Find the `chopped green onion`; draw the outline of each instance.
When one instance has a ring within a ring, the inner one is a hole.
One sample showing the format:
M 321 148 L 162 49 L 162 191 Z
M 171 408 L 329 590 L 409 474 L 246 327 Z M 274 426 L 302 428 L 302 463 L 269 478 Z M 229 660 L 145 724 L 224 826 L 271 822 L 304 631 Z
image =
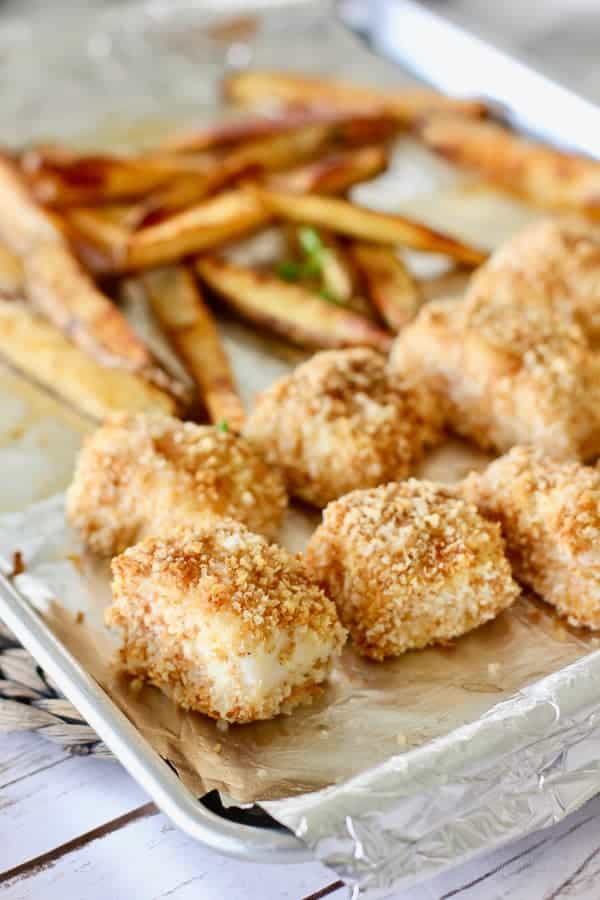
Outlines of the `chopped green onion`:
M 322 298 L 336 305 L 345 305 L 336 294 L 327 287 L 323 286 L 320 290 L 319 293 Z
M 284 260 L 279 263 L 276 268 L 276 274 L 284 280 L 291 282 L 300 280 L 303 273 L 303 268 L 301 264 L 288 260 Z
M 322 263 L 321 254 L 309 257 L 308 257 L 301 267 L 301 277 L 306 278 L 314 278 L 320 276 L 322 272 Z
M 230 427 L 228 421 L 224 419 L 218 422 L 216 426 L 217 430 L 221 432 L 225 433 L 229 432 Z
M 302 249 L 307 256 L 317 255 L 324 249 L 322 240 L 318 232 L 313 228 L 309 226 L 303 226 L 298 229 L 298 240 Z

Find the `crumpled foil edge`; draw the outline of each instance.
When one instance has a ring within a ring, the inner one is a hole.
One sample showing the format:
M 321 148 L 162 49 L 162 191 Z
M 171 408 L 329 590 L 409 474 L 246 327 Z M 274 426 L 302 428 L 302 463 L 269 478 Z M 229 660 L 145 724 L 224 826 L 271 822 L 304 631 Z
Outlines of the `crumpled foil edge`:
M 476 855 L 529 833 L 555 824 L 580 807 L 600 790 L 600 711 L 596 705 L 600 694 L 600 655 L 599 651 L 520 691 L 515 697 L 499 704 L 478 720 L 422 747 L 400 755 L 340 785 L 290 799 L 263 803 L 265 809 L 306 843 L 317 858 L 332 869 L 359 894 L 371 899 L 388 897 L 390 892 L 433 876 Z

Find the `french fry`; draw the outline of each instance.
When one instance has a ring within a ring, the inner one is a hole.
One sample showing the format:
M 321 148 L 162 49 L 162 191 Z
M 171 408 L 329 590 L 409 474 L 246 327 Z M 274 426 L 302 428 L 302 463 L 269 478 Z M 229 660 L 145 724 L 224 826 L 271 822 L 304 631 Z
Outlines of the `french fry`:
M 304 195 L 280 192 L 257 187 L 255 191 L 264 205 L 272 214 L 285 220 L 309 224 L 368 242 L 407 246 L 413 249 L 445 254 L 458 261 L 475 266 L 483 262 L 487 256 L 485 252 L 402 216 L 381 212 L 353 204 L 340 198 L 314 194 Z
M 141 229 L 129 236 L 125 252 L 114 260 L 116 270 L 132 270 L 156 267 L 166 263 L 177 261 L 186 256 L 219 246 L 266 224 L 271 217 L 259 197 L 252 191 L 240 188 L 225 192 L 183 212 L 175 215 L 156 225 Z
M 213 317 L 201 294 L 200 289 L 191 271 L 187 267 L 179 265 L 152 270 L 141 274 L 141 280 L 146 290 L 150 305 L 163 331 L 177 352 L 195 381 L 212 422 L 226 421 L 231 429 L 240 432 L 243 426 L 245 415 L 233 374 Z
M 367 319 L 339 306 L 330 303 L 311 291 L 297 284 L 289 284 L 271 275 L 228 263 L 220 259 L 205 257 L 197 260 L 196 267 L 201 279 L 243 317 L 303 347 L 322 349 L 352 346 L 370 346 L 386 353 L 390 345 L 390 335 Z
M 214 160 L 207 157 L 170 155 L 129 158 L 94 155 L 61 155 L 57 157 L 30 153 L 22 157 L 22 168 L 34 197 L 41 203 L 58 208 L 110 203 L 143 197 L 150 191 L 180 177 L 185 177 L 202 182 L 213 174 Z
M 195 387 L 190 376 L 176 353 L 170 345 L 159 326 L 150 308 L 146 290 L 137 278 L 124 277 L 114 286 L 120 307 L 130 324 L 147 346 L 160 369 L 162 379 L 151 379 L 154 384 L 175 398 L 181 411 L 189 412 L 196 398 Z M 144 371 L 144 377 L 148 378 Z
M 355 141 L 359 138 L 365 143 L 389 137 L 392 123 L 389 117 L 383 116 L 379 112 L 371 113 L 367 111 L 349 116 L 346 111 L 331 110 L 286 110 L 276 115 L 250 115 L 229 120 L 221 121 L 193 129 L 188 129 L 168 137 L 162 144 L 162 149 L 168 152 L 185 153 L 228 148 L 241 145 L 253 140 L 280 135 L 317 125 L 338 125 L 343 139 L 349 141 Z
M 181 176 L 151 193 L 130 210 L 127 220 L 129 225 L 134 229 L 159 223 L 172 214 L 198 203 L 210 195 L 229 187 L 244 178 L 264 172 L 281 170 L 313 156 L 324 146 L 331 136 L 331 128 L 324 126 L 311 126 L 304 129 L 253 140 L 232 150 L 214 164 L 212 171 L 201 179 L 188 176 Z
M 43 241 L 60 240 L 60 232 L 46 213 L 34 203 L 19 175 L 17 167 L 8 159 L 0 155 L 0 238 L 6 246 L 20 256 L 24 255 L 35 242 Z
M 155 371 L 150 353 L 129 326 L 126 320 L 108 297 L 101 293 L 80 266 L 52 219 L 31 200 L 13 166 L 6 161 L 0 159 L 0 238 L 20 257 L 24 267 L 26 294 L 54 324 L 68 333 L 74 341 L 104 364 Z
M 0 297 L 6 298 L 10 297 L 23 296 L 25 288 L 25 277 L 22 265 L 20 259 L 5 246 L 0 244 Z
M 268 176 L 266 180 L 267 187 L 274 190 L 295 193 L 309 193 L 332 194 L 343 193 L 355 184 L 375 177 L 387 168 L 388 160 L 387 151 L 380 144 L 334 152 L 306 164 Z
M 386 324 L 395 333 L 399 332 L 416 314 L 421 303 L 421 297 L 417 284 L 404 264 L 391 247 L 357 242 L 351 247 L 351 253 L 365 281 L 368 296 Z
M 276 171 L 290 167 L 313 157 L 322 150 L 331 139 L 333 133 L 331 125 L 314 125 L 305 128 L 251 141 L 231 151 L 222 161 L 221 168 L 224 178 L 230 178 L 250 172 Z
M 128 214 L 124 217 L 123 222 L 130 229 L 137 230 L 163 221 L 171 215 L 181 211 L 200 202 L 209 196 L 218 185 L 216 173 L 211 178 L 199 179 L 184 177 L 178 178 L 152 192 L 146 197 L 129 208 Z
M 63 214 L 68 236 L 77 240 L 82 240 L 101 254 L 107 261 L 119 259 L 126 253 L 127 245 L 132 229 L 129 225 L 128 215 L 124 210 L 120 216 L 113 207 L 87 208 L 83 207 L 66 210 Z
M 54 326 L 37 315 L 20 301 L 0 301 L 0 353 L 15 367 L 45 387 L 64 398 L 75 407 L 92 418 L 101 419 L 115 411 L 176 413 L 176 404 L 172 397 L 150 384 L 134 373 L 113 368 L 105 368 L 72 343 Z
M 24 259 L 27 295 L 38 308 L 58 327 L 66 333 L 87 352 L 105 365 L 141 370 L 152 367 L 151 354 L 129 326 L 126 320 L 110 299 L 100 292 L 75 260 L 69 248 L 61 242 L 49 242 L 35 245 Z
M 525 139 L 496 123 L 471 121 L 451 116 L 436 116 L 425 122 L 420 133 L 427 146 L 454 163 L 475 170 L 486 179 L 544 208 L 579 211 L 594 216 L 600 216 L 600 163 L 595 160 L 563 152 Z
M 367 111 L 389 116 L 404 125 L 409 125 L 420 119 L 424 114 L 439 111 L 451 111 L 467 116 L 479 117 L 485 114 L 485 105 L 475 100 L 454 100 L 431 90 L 407 88 L 388 92 L 374 88 L 358 86 L 337 80 L 311 77 L 289 72 L 246 70 L 230 76 L 224 83 L 224 93 L 227 99 L 239 105 L 248 106 L 264 105 L 275 101 L 283 105 L 312 108 L 318 110 L 333 110 L 354 112 Z
M 192 204 L 247 177 L 282 171 L 297 166 L 304 166 L 322 151 L 340 144 L 364 144 L 366 137 L 389 137 L 389 124 L 380 120 L 359 118 L 333 124 L 314 124 L 253 139 L 234 147 L 215 163 L 213 171 L 203 179 L 182 178 L 159 189 L 146 199 L 146 214 L 139 217 L 143 223 L 158 221 L 167 214 Z M 316 189 L 322 182 L 325 192 L 342 190 L 359 180 L 370 177 L 385 168 L 386 160 L 384 147 L 368 146 L 361 150 L 360 146 L 354 146 L 346 152 L 328 157 L 321 163 L 317 160 L 313 168 L 301 169 L 289 175 L 313 181 Z

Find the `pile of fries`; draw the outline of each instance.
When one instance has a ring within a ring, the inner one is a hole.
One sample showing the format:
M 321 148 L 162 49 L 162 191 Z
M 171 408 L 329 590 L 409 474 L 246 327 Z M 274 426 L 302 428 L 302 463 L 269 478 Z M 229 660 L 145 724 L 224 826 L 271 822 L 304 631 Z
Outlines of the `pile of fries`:
M 422 292 L 396 251 L 403 247 L 445 254 L 459 266 L 477 267 L 486 257 L 481 250 L 408 219 L 359 206 L 347 199 L 351 186 L 376 176 L 387 168 L 391 141 L 404 129 L 420 135 L 430 146 L 506 183 L 488 145 L 498 127 L 481 121 L 486 112 L 478 102 L 454 101 L 427 90 L 382 91 L 281 73 L 246 71 L 229 78 L 224 88 L 229 101 L 247 110 L 223 122 L 170 136 L 150 152 L 134 156 L 84 155 L 54 144 L 0 156 L 0 352 L 13 364 L 96 419 L 115 409 L 156 410 L 191 415 L 201 407 L 213 422 L 225 420 L 233 430 L 243 427 L 244 412 L 206 295 L 261 328 L 308 349 L 367 345 L 386 352 L 393 336 L 417 313 Z M 161 329 L 191 377 L 186 381 L 159 361 L 129 323 L 116 302 L 125 284 L 142 292 Z M 270 264 L 248 266 L 231 260 L 231 247 L 273 226 L 279 230 L 284 251 Z M 542 191 L 559 205 L 582 204 L 581 191 L 598 176 L 584 166 L 576 169 L 578 184 L 553 193 L 530 171 L 515 185 L 535 200 Z M 504 151 L 513 161 L 533 158 L 543 169 L 542 177 L 552 182 L 552 157 L 500 128 Z

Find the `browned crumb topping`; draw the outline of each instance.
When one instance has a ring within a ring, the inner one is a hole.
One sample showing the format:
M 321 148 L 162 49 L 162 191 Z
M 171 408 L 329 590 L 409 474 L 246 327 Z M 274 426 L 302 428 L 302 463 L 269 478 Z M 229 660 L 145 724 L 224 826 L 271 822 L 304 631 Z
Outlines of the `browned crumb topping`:
M 558 461 L 550 458 L 538 449 L 529 447 L 515 447 L 508 454 L 492 463 L 483 474 L 471 476 L 466 482 L 467 489 L 474 500 L 489 514 L 501 514 L 505 516 L 519 516 L 524 509 L 528 511 L 533 526 L 536 519 L 538 526 L 543 526 L 575 557 L 600 551 L 600 470 L 574 461 Z
M 244 522 L 257 531 L 274 536 L 287 506 L 287 498 L 281 475 L 253 446 L 233 433 L 164 416 L 138 415 L 118 415 L 111 418 L 87 440 L 80 455 L 74 479 L 67 496 L 67 516 L 95 552 L 113 555 L 150 532 L 162 533 L 172 527 L 191 524 L 205 515 L 226 515 Z
M 192 531 L 185 530 L 164 538 L 152 537 L 130 548 L 112 561 L 113 589 L 117 596 L 126 591 L 128 582 L 140 583 L 145 578 L 171 592 L 180 609 L 232 610 L 239 617 L 246 635 L 260 638 L 268 628 L 295 629 L 309 624 L 325 636 L 336 620 L 334 608 L 320 588 L 309 579 L 302 561 L 277 545 L 272 544 L 235 522 L 223 519 L 213 521 L 204 528 Z
M 459 498 L 451 488 L 412 479 L 406 482 L 352 493 L 327 507 L 322 524 L 311 540 L 307 553 L 307 564 L 338 605 L 342 620 L 348 627 L 361 652 L 378 659 L 437 641 L 445 641 L 490 619 L 515 599 L 519 591 L 511 578 L 498 526 L 483 519 L 474 506 Z
M 465 495 L 477 504 L 483 514 L 500 522 L 517 578 L 534 589 L 547 601 L 553 604 L 571 623 L 600 628 L 600 470 L 572 461 L 558 462 L 534 447 L 515 447 L 505 456 L 495 461 L 481 475 L 473 475 L 466 479 L 462 489 Z
M 388 372 L 385 359 L 373 350 L 357 348 L 349 350 L 321 352 L 280 380 L 262 395 L 247 424 L 245 434 L 260 446 L 268 459 L 282 468 L 291 491 L 304 499 L 321 506 L 353 489 L 373 486 L 388 480 L 406 477 L 422 456 L 425 448 L 439 439 L 441 424 L 440 411 L 432 393 L 424 386 Z
M 542 304 L 496 303 L 467 299 L 456 301 L 445 301 L 429 304 L 398 338 L 392 354 L 392 366 L 398 370 L 420 373 L 440 395 L 453 428 L 484 447 L 505 450 L 517 443 L 530 443 L 543 447 L 557 456 L 589 456 L 600 451 L 600 359 L 590 349 L 581 328 L 571 319 Z
M 333 604 L 309 577 L 302 561 L 230 519 L 216 519 L 193 530 L 182 529 L 162 538 L 150 537 L 113 560 L 113 604 L 107 612 L 107 622 L 123 632 L 122 661 L 130 673 L 149 680 L 167 692 L 179 704 L 231 722 L 244 722 L 270 717 L 313 699 L 346 637 Z
M 524 228 L 498 250 L 474 277 L 470 289 L 472 298 L 508 297 L 527 306 L 533 301 L 551 306 L 556 312 L 567 319 L 576 319 L 589 339 L 600 337 L 600 228 L 588 221 L 567 218 L 538 221 Z
M 586 223 L 546 221 L 527 227 L 499 250 L 475 275 L 463 300 L 430 304 L 398 338 L 392 353 L 392 368 L 420 373 L 436 388 L 447 405 L 449 421 L 456 430 L 485 446 L 503 451 L 518 443 L 531 443 L 556 456 L 588 458 L 600 453 L 600 357 L 593 351 L 600 332 L 600 230 Z

